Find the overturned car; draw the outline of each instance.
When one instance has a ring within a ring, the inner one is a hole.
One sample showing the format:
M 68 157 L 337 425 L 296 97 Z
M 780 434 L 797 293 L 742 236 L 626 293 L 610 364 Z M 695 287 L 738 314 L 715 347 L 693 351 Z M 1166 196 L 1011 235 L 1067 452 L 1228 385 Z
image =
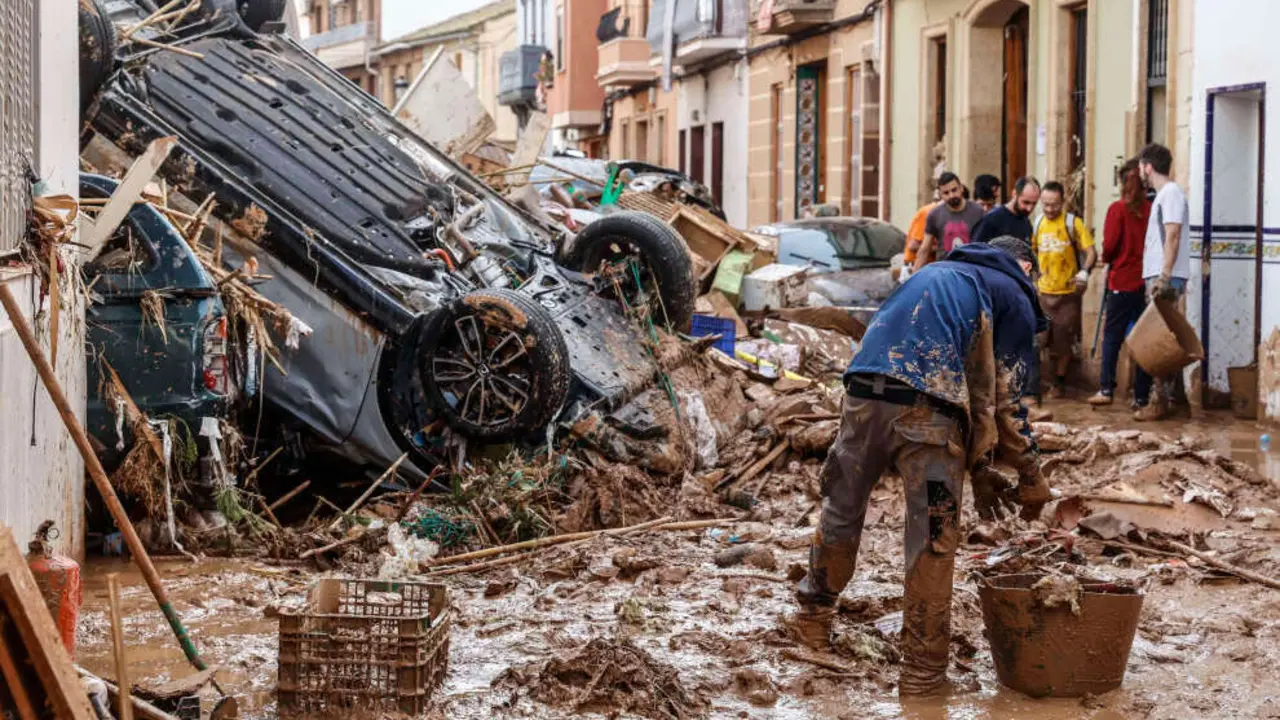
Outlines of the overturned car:
M 256 32 L 271 25 L 257 2 L 206 0 L 174 26 L 142 23 L 149 13 L 139 0 L 116 0 L 93 8 L 103 24 L 135 30 L 118 51 L 88 105 L 89 132 L 132 158 L 158 138 L 174 135 L 178 143 L 159 172 L 194 207 L 214 196 L 213 214 L 223 222 L 206 231 L 230 269 L 256 264 L 257 291 L 286 307 L 314 333 L 261 380 L 269 411 L 293 437 L 366 466 L 384 466 L 408 452 L 413 475 L 439 460 L 433 450 L 444 428 L 475 440 L 546 442 L 554 431 L 593 413 L 621 428 L 646 432 L 642 415 L 626 407 L 658 374 L 649 322 L 683 330 L 693 311 L 692 265 L 682 240 L 671 228 L 646 214 L 620 213 L 604 217 L 571 238 L 503 198 L 399 123 L 386 108 L 283 35 Z

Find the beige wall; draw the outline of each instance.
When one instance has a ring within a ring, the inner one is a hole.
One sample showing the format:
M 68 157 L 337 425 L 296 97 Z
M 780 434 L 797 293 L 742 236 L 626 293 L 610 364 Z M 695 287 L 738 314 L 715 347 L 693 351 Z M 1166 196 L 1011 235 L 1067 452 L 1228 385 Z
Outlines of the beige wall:
M 519 122 L 511 108 L 499 105 L 497 101 L 500 71 L 500 59 L 504 52 L 515 49 L 518 43 L 516 14 L 512 12 L 486 22 L 478 35 L 475 55 L 476 69 L 474 78 L 470 77 L 482 103 L 496 123 L 496 129 L 492 139 L 500 141 L 515 142 Z
M 852 148 L 847 137 L 846 74 L 849 67 L 862 62 L 862 46 L 874 39 L 874 22 L 867 21 L 797 43 L 765 51 L 751 58 L 749 64 L 747 220 L 748 227 L 771 222 L 775 213 L 771 190 L 773 181 L 772 150 L 777 129 L 771 120 L 773 88 L 781 86 L 781 143 L 779 153 L 782 169 L 778 196 L 782 202 L 781 219 L 793 219 L 795 215 L 795 67 L 826 60 L 825 108 L 821 130 L 825 154 L 825 172 L 822 181 L 826 202 L 843 206 L 848 161 Z M 861 13 L 866 3 L 850 0 L 841 0 L 837 8 L 837 19 Z M 757 46 L 778 40 L 779 36 L 754 36 L 751 45 Z M 878 125 L 878 113 L 868 112 L 863 121 L 864 128 Z M 863 161 L 878 163 L 878 159 L 867 158 Z
M 643 159 L 648 162 L 674 168 L 679 168 L 677 124 L 677 93 L 674 89 L 668 93 L 658 89 L 655 93 L 655 101 L 649 103 L 649 90 L 642 90 L 630 96 L 614 101 L 611 131 L 608 139 L 609 157 L 613 159 Z M 642 154 L 637 142 L 636 122 L 647 122 L 648 142 Z M 665 137 L 659 130 L 660 126 L 665 126 Z

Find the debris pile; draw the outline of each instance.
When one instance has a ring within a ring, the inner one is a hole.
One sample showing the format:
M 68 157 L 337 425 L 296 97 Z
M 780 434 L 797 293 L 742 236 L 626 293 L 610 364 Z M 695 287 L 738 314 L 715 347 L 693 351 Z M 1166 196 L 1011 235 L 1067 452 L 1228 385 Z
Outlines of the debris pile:
M 706 716 L 706 701 L 685 687 L 676 669 L 658 661 L 626 639 L 616 640 L 596 638 L 583 645 L 541 662 L 518 668 L 510 668 L 493 681 L 495 688 L 527 693 L 541 702 L 578 712 L 628 713 L 656 720 L 681 720 Z

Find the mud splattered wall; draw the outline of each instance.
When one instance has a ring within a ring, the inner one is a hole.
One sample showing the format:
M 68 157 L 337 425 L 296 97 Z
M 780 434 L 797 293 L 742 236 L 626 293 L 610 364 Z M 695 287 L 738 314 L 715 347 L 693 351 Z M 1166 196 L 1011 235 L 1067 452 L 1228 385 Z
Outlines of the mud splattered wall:
M 43 519 L 53 519 L 61 530 L 60 549 L 78 557 L 83 555 L 84 484 L 82 463 L 57 413 L 42 386 L 7 317 L 0 318 L 0 524 L 11 527 L 21 543 Z M 76 0 L 41 0 L 38 5 L 38 59 L 32 58 L 42 77 L 32 79 L 40 97 L 36 122 L 36 146 L 32 149 L 37 171 L 48 194 L 76 193 L 78 174 L 78 8 Z M 70 400 L 83 419 L 85 400 L 84 311 L 77 292 L 63 295 L 57 373 Z M 39 289 L 30 274 L 0 274 L 29 315 L 36 314 L 37 333 L 43 345 L 48 348 L 48 318 L 31 312 L 39 298 Z

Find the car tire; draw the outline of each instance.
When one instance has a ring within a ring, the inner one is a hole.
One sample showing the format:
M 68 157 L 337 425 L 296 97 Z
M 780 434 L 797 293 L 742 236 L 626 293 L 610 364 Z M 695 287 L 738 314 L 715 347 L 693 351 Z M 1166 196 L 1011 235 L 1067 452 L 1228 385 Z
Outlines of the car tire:
M 687 330 L 693 314 L 696 291 L 692 261 L 684 241 L 674 229 L 651 215 L 638 212 L 620 212 L 602 218 L 590 224 L 577 235 L 567 256 L 562 259 L 564 265 L 572 270 L 589 273 L 597 272 L 604 261 L 637 252 L 652 277 L 661 301 L 652 316 L 679 331 Z
M 83 0 L 79 5 L 79 19 L 78 23 L 80 48 L 79 70 L 80 90 L 80 107 L 82 115 L 89 109 L 104 84 L 116 69 L 116 52 L 118 43 L 115 27 L 100 0 Z
M 266 23 L 280 21 L 285 13 L 287 0 L 239 0 L 238 4 L 240 15 L 245 25 L 254 32 L 259 32 Z
M 527 295 L 507 289 L 489 289 L 470 292 L 437 311 L 426 321 L 419 346 L 424 349 L 420 368 L 427 398 L 433 410 L 452 428 L 465 436 L 485 440 L 505 440 L 538 434 L 556 417 L 567 398 L 571 374 L 566 342 L 548 311 Z

